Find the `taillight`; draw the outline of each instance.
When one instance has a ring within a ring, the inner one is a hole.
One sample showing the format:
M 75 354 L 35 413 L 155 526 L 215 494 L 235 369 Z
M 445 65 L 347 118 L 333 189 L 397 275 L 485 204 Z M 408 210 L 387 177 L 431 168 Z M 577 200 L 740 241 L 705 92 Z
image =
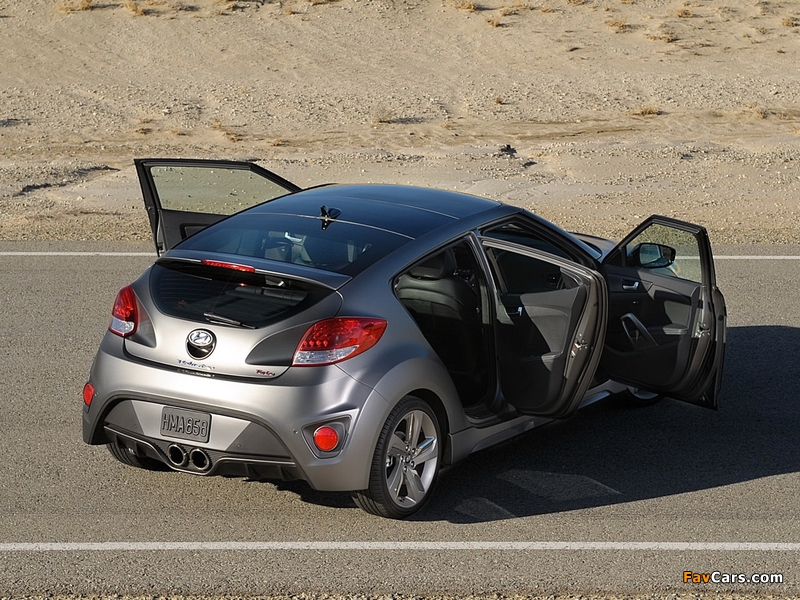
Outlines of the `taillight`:
M 133 289 L 130 285 L 121 289 L 116 298 L 112 311 L 112 320 L 108 330 L 118 335 L 125 337 L 132 335 L 136 330 L 138 323 L 138 318 L 137 301 Z
M 369 349 L 377 343 L 385 330 L 387 322 L 381 319 L 349 317 L 328 319 L 317 323 L 310 327 L 300 342 L 295 352 L 292 365 L 297 366 L 315 366 L 332 364 L 355 356 Z
M 87 382 L 83 389 L 83 398 L 84 404 L 88 407 L 90 406 L 94 396 L 95 392 L 95 388 L 91 382 Z

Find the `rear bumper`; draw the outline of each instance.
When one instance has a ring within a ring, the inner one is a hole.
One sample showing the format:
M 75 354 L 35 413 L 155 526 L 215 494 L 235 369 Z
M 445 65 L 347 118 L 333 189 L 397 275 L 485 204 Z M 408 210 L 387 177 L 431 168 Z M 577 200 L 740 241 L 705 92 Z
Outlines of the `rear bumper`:
M 147 363 L 126 355 L 120 337 L 106 334 L 89 374 L 96 391 L 91 406 L 83 410 L 83 440 L 90 444 L 118 443 L 141 455 L 157 459 L 176 470 L 198 474 L 240 476 L 261 479 L 304 479 L 315 489 L 333 491 L 352 491 L 366 488 L 377 433 L 388 415 L 389 405 L 381 395 L 357 381 L 336 366 L 290 368 L 281 376 L 263 383 L 195 375 Z M 164 406 L 196 411 L 209 415 L 211 423 L 208 441 L 195 441 L 162 435 L 160 424 Z M 311 436 L 317 427 L 330 422 L 340 423 L 345 436 L 333 452 L 323 453 L 314 447 Z M 204 469 L 170 460 L 170 445 L 176 445 L 189 453 L 196 448 L 207 455 L 210 465 Z
M 105 425 L 105 435 L 110 441 L 140 457 L 147 457 L 160 461 L 174 470 L 199 475 L 235 477 L 241 477 L 254 480 L 285 480 L 304 479 L 292 457 L 264 456 L 228 451 L 221 451 L 202 448 L 181 440 L 167 441 L 160 439 L 149 438 L 109 425 Z

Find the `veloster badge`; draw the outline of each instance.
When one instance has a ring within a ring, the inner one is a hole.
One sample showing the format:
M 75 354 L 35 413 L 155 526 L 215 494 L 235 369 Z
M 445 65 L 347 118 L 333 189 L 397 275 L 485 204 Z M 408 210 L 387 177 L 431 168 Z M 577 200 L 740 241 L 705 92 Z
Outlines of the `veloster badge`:
M 191 331 L 187 337 L 186 348 L 189 355 L 197 359 L 203 359 L 209 356 L 213 351 L 216 345 L 216 339 L 213 333 L 207 330 L 201 329 Z

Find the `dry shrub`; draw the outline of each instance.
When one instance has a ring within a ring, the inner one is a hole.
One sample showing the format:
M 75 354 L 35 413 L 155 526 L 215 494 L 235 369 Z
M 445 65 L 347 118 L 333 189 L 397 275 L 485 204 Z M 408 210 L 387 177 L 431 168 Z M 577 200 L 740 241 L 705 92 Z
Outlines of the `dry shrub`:
M 220 131 L 229 141 L 234 142 L 238 142 L 242 140 L 243 136 L 239 133 L 233 130 L 229 127 L 224 125 L 220 119 L 216 119 L 211 123 L 211 128 L 215 130 Z
M 133 15 L 138 16 L 142 16 L 146 15 L 146 10 L 135 0 L 126 0 L 124 3 L 124 7 L 130 11 Z
M 585 0 L 566 0 L 568 4 L 577 5 L 583 5 L 585 2 Z
M 606 21 L 606 25 L 617 33 L 621 33 L 629 30 L 630 26 L 624 18 L 619 18 L 617 19 L 611 19 Z
M 654 106 L 650 105 L 644 105 L 636 109 L 631 112 L 634 116 L 652 116 L 661 114 L 661 110 Z
M 770 114 L 768 110 L 760 106 L 756 103 L 750 103 L 747 107 L 757 119 L 767 119 Z
M 91 10 L 95 8 L 93 0 L 59 0 L 56 5 L 57 10 L 61 12 L 66 13 Z
M 477 4 L 471 0 L 454 0 L 453 4 L 454 8 L 460 10 L 464 10 L 468 12 L 476 12 L 479 8 Z
M 782 23 L 781 21 L 782 26 L 790 28 L 796 27 L 800 26 L 800 20 L 796 17 L 792 16 L 788 16 L 783 18 Z
M 680 18 L 690 18 L 694 17 L 693 11 L 689 8 L 683 8 L 673 11 L 674 15 Z
M 246 8 L 245 5 L 239 3 L 234 0 L 216 0 L 215 4 L 220 5 L 216 9 L 214 14 L 219 15 L 225 15 L 229 14 L 234 11 L 240 10 L 244 10 Z
M 339 1 L 337 0 L 309 0 L 310 4 L 313 5 L 319 5 L 328 4 Z
M 383 105 L 379 105 L 376 109 L 374 115 L 373 113 L 372 121 L 374 125 L 381 124 L 389 124 L 394 123 L 396 119 L 396 115 L 387 107 Z
M 679 39 L 677 35 L 674 31 L 664 24 L 661 24 L 656 30 L 645 35 L 649 40 L 660 41 L 667 43 L 671 43 L 676 41 Z
M 542 6 L 544 7 L 541 7 L 540 11 L 544 13 L 551 13 L 555 12 L 555 9 L 551 7 L 546 6 Z
M 501 22 L 499 17 L 497 16 L 492 16 L 494 17 L 490 17 L 486 18 L 486 22 L 491 26 L 496 28 L 501 26 Z
M 624 4 L 628 5 L 632 5 L 636 3 L 636 0 L 621 0 L 621 3 Z
M 504 6 L 499 9 L 501 16 L 509 16 L 516 15 L 523 11 L 533 10 L 533 7 L 526 2 L 518 1 L 509 6 Z

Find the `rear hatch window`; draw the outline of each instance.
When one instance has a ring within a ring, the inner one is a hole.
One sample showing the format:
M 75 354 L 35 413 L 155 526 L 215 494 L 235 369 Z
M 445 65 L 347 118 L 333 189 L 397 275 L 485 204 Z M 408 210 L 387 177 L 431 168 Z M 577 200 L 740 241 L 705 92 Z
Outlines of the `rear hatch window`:
M 153 267 L 150 278 L 151 296 L 157 308 L 167 315 L 194 321 L 224 324 L 248 328 L 260 328 L 307 309 L 329 295 L 334 290 L 306 281 L 301 281 L 288 277 L 250 272 L 180 260 L 165 258 L 159 260 Z
M 223 253 L 282 262 L 353 276 L 410 241 L 409 237 L 374 227 L 347 222 L 344 215 L 335 220 L 325 221 L 316 217 L 243 211 L 188 238 L 176 247 L 182 250 L 212 253 Z

